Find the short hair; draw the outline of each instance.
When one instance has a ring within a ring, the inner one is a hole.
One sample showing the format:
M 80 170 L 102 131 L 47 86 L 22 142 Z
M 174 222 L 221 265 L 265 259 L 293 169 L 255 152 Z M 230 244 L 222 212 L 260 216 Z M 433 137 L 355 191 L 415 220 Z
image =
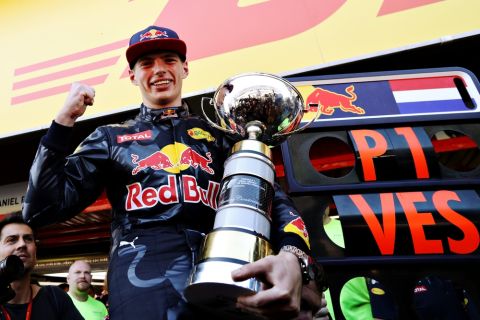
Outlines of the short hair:
M 22 224 L 26 225 L 32 229 L 32 234 L 33 232 L 34 239 L 36 239 L 35 232 L 32 226 L 26 222 L 23 218 L 22 213 L 19 211 L 7 215 L 4 219 L 0 221 L 0 237 L 4 227 L 10 224 Z

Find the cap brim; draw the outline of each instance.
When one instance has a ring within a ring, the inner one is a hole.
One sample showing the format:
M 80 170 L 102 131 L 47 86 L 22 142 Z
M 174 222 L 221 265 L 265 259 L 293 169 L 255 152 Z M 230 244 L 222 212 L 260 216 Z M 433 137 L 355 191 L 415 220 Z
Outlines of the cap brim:
M 141 42 L 129 47 L 126 52 L 126 57 L 129 64 L 131 67 L 141 56 L 158 51 L 170 51 L 177 52 L 184 60 L 186 56 L 186 46 L 185 42 L 179 39 L 154 39 Z

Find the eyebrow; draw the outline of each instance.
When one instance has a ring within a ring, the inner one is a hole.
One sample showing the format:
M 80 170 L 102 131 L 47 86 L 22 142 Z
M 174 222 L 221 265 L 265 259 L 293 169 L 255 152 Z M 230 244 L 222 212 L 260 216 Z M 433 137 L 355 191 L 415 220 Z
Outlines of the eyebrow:
M 158 55 L 162 58 L 172 58 L 170 57 L 180 58 L 177 53 L 168 51 L 163 51 L 165 52 L 161 52 L 148 54 L 139 58 L 138 61 L 150 59 L 154 59 L 155 58 L 153 57 Z
M 28 233 L 24 234 L 13 234 L 5 235 L 4 239 L 13 238 L 11 237 L 15 238 L 18 238 L 23 237 L 21 238 L 29 237 L 34 238 L 34 235 L 31 233 Z

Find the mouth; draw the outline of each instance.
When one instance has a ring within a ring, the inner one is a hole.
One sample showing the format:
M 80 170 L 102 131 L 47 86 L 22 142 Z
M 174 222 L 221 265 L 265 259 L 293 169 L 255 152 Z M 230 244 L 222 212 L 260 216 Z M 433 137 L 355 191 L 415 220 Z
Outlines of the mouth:
M 169 84 L 174 81 L 173 80 L 166 79 L 160 80 L 152 82 L 150 84 L 155 87 L 159 87 L 164 86 Z
M 17 254 L 18 257 L 23 261 L 29 258 L 28 255 L 24 254 Z

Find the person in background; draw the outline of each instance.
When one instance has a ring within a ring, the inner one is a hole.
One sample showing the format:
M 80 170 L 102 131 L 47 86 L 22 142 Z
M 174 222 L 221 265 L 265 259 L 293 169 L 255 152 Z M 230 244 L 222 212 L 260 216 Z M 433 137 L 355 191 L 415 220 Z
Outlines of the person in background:
M 66 292 L 68 292 L 69 288 L 68 283 L 62 283 L 58 285 L 59 288 Z
M 341 291 L 339 300 L 342 312 L 346 320 L 368 319 L 383 320 L 395 320 L 399 319 L 397 306 L 390 292 L 377 280 L 367 277 L 354 277 L 345 283 Z
M 20 278 L 12 282 L 10 285 L 14 292 L 14 297 L 0 306 L 0 319 L 11 320 L 22 320 L 26 319 L 33 320 L 79 320 L 84 319 L 77 310 L 68 296 L 64 291 L 56 286 L 47 286 L 41 287 L 35 284 L 31 284 L 31 274 L 36 263 L 36 246 L 34 233 L 31 227 L 25 223 L 21 215 L 17 213 L 11 215 L 0 221 L 0 261 L 12 255 L 19 257 L 23 263 L 24 271 Z
M 41 142 L 30 171 L 29 184 L 23 206 L 23 213 L 26 220 L 39 226 L 66 220 L 79 213 L 97 199 L 105 188 L 112 207 L 112 245 L 108 274 L 110 317 L 115 320 L 146 319 L 203 319 L 207 317 L 186 302 L 183 294 L 198 248 L 203 238 L 213 227 L 224 162 L 231 148 L 231 143 L 222 131 L 213 128 L 203 119 L 192 114 L 182 98 L 182 86 L 189 73 L 186 44 L 175 31 L 164 27 L 150 26 L 131 36 L 126 55 L 131 83 L 138 88 L 142 99 L 138 116 L 120 124 L 100 126 L 69 156 L 70 139 L 75 121 L 95 102 L 95 89 L 85 84 L 74 83 L 66 100 Z M 310 253 L 308 234 L 301 218 L 292 202 L 276 183 L 273 197 L 271 241 L 276 254 L 245 265 L 231 273 L 233 281 L 242 281 L 255 277 L 264 281 L 264 290 L 252 295 L 239 296 L 234 306 L 242 311 L 272 319 L 293 318 L 299 314 L 302 286 L 310 281 L 302 270 L 307 266 L 303 263 Z
M 417 281 L 413 293 L 413 303 L 418 319 L 423 320 L 435 319 L 442 320 L 452 319 L 461 320 L 476 320 L 480 319 L 480 313 L 475 301 L 471 298 L 467 291 L 450 279 L 437 275 L 429 275 Z
M 367 319 L 387 319 L 391 320 L 398 319 L 398 312 L 397 307 L 393 298 L 389 291 L 379 282 L 374 279 L 366 277 L 355 277 L 346 282 L 342 288 L 339 298 L 339 303 L 343 314 L 346 320 Z M 341 248 L 345 248 L 342 225 L 340 220 L 331 217 L 331 209 L 328 205 L 324 211 L 323 222 L 325 232 L 330 240 L 337 246 Z M 332 307 L 333 303 L 330 291 L 328 290 L 324 293 L 327 301 L 327 307 L 329 306 L 330 317 L 335 320 L 335 314 Z
M 91 267 L 89 263 L 82 260 L 78 260 L 71 265 L 68 272 L 67 281 L 69 285 L 69 289 L 68 293 L 72 300 L 75 306 L 86 320 L 104 320 L 108 313 L 106 308 L 103 303 L 93 298 L 89 293 L 92 286 L 91 283 L 92 282 Z
M 109 309 L 108 296 L 109 296 L 108 291 L 108 284 L 107 275 L 106 273 L 104 280 L 103 287 L 102 285 L 102 290 L 96 299 L 100 301 L 106 306 L 107 310 Z

